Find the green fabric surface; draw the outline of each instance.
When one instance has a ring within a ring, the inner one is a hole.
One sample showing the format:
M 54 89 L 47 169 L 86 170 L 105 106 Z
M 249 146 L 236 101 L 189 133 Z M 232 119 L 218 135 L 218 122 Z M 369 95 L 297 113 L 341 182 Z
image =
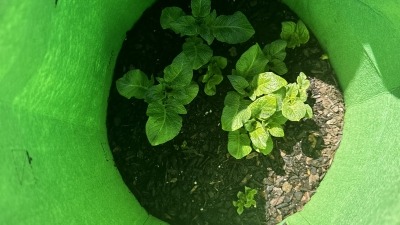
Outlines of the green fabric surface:
M 143 0 L 101 1 L 22 1 L 11 0 L 0 2 L 0 214 L 0 224 L 130 224 L 145 225 L 166 224 L 148 215 L 126 187 L 114 165 L 107 141 L 105 123 L 107 100 L 115 61 L 126 32 L 152 2 Z M 399 57 L 400 41 L 400 0 L 377 1 L 373 0 L 284 0 L 302 19 L 314 33 L 328 53 L 331 62 L 336 71 L 345 96 L 346 110 L 343 140 L 332 165 L 316 193 L 302 211 L 289 217 L 286 221 L 289 225 L 306 224 L 400 224 L 400 118 L 400 77 L 397 73 L 400 69 Z
M 288 225 L 317 224 L 400 224 L 400 132 L 400 103 L 399 96 L 400 77 L 398 73 L 400 69 L 399 59 L 400 39 L 400 0 L 380 1 L 366 0 L 362 1 L 316 0 L 301 1 L 293 0 L 284 1 L 296 12 L 313 32 L 326 50 L 333 66 L 337 73 L 345 97 L 346 111 L 344 125 L 343 138 L 332 165 L 317 191 L 301 212 L 295 214 L 286 220 Z
M 126 32 L 140 16 L 144 9 L 150 5 L 152 1 L 114 1 L 110 0 L 96 1 L 59 1 L 1 1 L 0 6 L 0 162 L 0 224 L 129 224 L 148 225 L 163 224 L 149 215 L 140 205 L 124 184 L 114 164 L 107 140 L 105 123 L 108 94 L 115 62 Z

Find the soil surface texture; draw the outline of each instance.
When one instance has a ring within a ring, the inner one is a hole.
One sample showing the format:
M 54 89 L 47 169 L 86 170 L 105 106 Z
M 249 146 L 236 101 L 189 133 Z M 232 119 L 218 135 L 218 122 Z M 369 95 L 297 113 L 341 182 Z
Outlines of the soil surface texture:
M 285 138 L 274 138 L 274 149 L 268 157 L 258 153 L 252 153 L 244 159 L 237 160 L 230 156 L 227 150 L 227 132 L 222 131 L 220 122 L 225 94 L 233 89 L 226 78 L 217 88 L 217 95 L 210 97 L 205 95 L 201 83 L 199 93 L 193 102 L 186 106 L 188 113 L 183 116 L 183 126 L 179 135 L 174 139 L 162 145 L 154 147 L 149 144 L 145 133 L 146 113 L 147 104 L 140 99 L 126 99 L 119 95 L 115 87 L 115 81 L 130 69 L 137 68 L 148 74 L 158 76 L 180 51 L 184 39 L 171 31 L 162 29 L 159 22 L 162 8 L 170 6 L 178 6 L 190 13 L 188 1 L 170 0 L 172 1 L 160 1 L 144 13 L 142 17 L 127 35 L 117 62 L 114 79 L 110 92 L 107 122 L 109 143 L 112 150 L 115 162 L 126 184 L 142 205 L 149 213 L 173 225 L 203 225 L 276 224 L 288 216 L 302 209 L 316 191 L 330 166 L 341 139 L 345 109 L 342 95 L 329 60 L 322 57 L 324 53 L 313 34 L 307 44 L 295 49 L 287 49 L 286 63 L 289 71 L 284 77 L 288 82 L 294 82 L 299 72 L 304 72 L 311 81 L 308 103 L 313 107 L 314 118 L 285 124 Z M 248 42 L 232 46 L 215 42 L 211 45 L 215 55 L 222 55 L 228 58 L 228 66 L 224 71 L 227 76 L 240 55 L 257 41 L 262 46 L 278 39 L 283 21 L 297 21 L 298 17 L 279 1 L 243 0 L 219 0 L 212 2 L 212 7 L 220 15 L 230 15 L 239 10 L 245 14 L 255 29 L 256 35 Z M 238 215 L 232 201 L 237 200 L 237 191 L 244 191 L 245 186 L 257 189 L 257 207 L 246 209 L 242 215 Z

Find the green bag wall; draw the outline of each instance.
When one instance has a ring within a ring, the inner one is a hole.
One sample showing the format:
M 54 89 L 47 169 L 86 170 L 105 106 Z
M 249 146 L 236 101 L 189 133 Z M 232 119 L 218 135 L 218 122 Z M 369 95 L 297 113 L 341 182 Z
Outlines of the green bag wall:
M 166 224 L 151 216 L 142 208 L 124 184 L 114 164 L 107 141 L 105 122 L 108 93 L 115 61 L 127 31 L 151 3 L 147 0 L 137 0 L 69 1 L 65 0 L 43 1 L 22 1 L 10 0 L 0 2 L 0 224 L 114 224 L 147 225 Z M 343 138 L 332 165 L 317 192 L 303 210 L 289 217 L 286 221 L 289 225 L 316 224 L 400 224 L 400 52 L 400 0 L 395 0 L 284 0 L 302 19 L 317 37 L 326 50 L 336 71 L 345 96 L 346 110 Z

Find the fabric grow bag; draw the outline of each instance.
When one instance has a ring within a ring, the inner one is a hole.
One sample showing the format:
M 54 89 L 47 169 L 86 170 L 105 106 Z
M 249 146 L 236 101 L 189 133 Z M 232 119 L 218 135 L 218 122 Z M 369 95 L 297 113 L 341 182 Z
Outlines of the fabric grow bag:
M 151 2 L 147 0 L 97 1 L 10 1 L 0 2 L 0 218 L 0 224 L 127 224 L 150 225 L 163 223 L 147 214 L 126 187 L 114 165 L 107 141 L 105 123 L 107 100 L 114 64 L 126 32 Z M 400 0 L 377 1 L 371 0 L 284 0 L 297 13 L 315 34 L 326 50 L 338 76 L 345 95 L 346 111 L 343 139 L 332 166 L 315 194 L 302 211 L 285 220 L 289 224 L 400 224 L 400 215 L 400 123 L 400 75 L 400 54 Z

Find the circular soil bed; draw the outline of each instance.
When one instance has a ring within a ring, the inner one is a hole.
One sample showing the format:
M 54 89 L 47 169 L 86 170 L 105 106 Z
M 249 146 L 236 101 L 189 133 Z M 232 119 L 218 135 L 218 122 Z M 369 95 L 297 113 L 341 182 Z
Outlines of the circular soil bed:
M 217 95 L 210 97 L 204 94 L 201 85 L 199 93 L 193 102 L 186 106 L 188 113 L 183 116 L 183 126 L 180 134 L 174 139 L 162 145 L 154 147 L 149 144 L 145 133 L 146 113 L 147 103 L 133 98 L 129 100 L 119 95 L 115 87 L 115 81 L 130 69 L 137 68 L 148 74 L 159 75 L 163 70 L 181 50 L 183 39 L 171 31 L 161 29 L 159 22 L 161 11 L 166 6 L 178 6 L 189 12 L 188 4 L 176 1 L 161 1 L 145 12 L 133 29 L 128 33 L 116 64 L 114 81 L 110 92 L 107 123 L 109 143 L 113 152 L 115 162 L 125 182 L 144 208 L 153 215 L 174 225 L 197 224 L 201 225 L 248 224 L 275 224 L 294 212 L 301 210 L 305 203 L 309 201 L 332 162 L 334 153 L 340 143 L 344 111 L 343 99 L 331 67 L 328 61 L 321 58 L 324 53 L 313 35 L 307 44 L 293 50 L 287 49 L 286 63 L 289 71 L 284 77 L 289 82 L 294 82 L 299 72 L 304 72 L 311 81 L 308 103 L 313 107 L 314 118 L 297 122 L 288 122 L 285 127 L 285 138 L 275 138 L 274 149 L 268 157 L 254 152 L 244 159 L 237 160 L 229 155 L 227 149 L 227 132 L 222 131 L 220 122 L 225 94 L 232 89 L 227 78 L 217 87 Z M 228 65 L 234 65 L 241 53 L 256 42 L 264 45 L 278 39 L 283 21 L 297 21 L 298 17 L 279 1 L 222 0 L 213 2 L 212 8 L 220 15 L 230 15 L 239 10 L 243 12 L 256 30 L 255 36 L 247 43 L 231 46 L 214 42 L 212 46 L 215 55 L 222 55 L 228 57 Z M 257 207 L 246 209 L 242 215 L 238 215 L 232 201 L 237 200 L 237 191 L 244 191 L 244 185 L 258 190 L 256 197 Z M 228 74 L 232 67 L 223 70 Z

